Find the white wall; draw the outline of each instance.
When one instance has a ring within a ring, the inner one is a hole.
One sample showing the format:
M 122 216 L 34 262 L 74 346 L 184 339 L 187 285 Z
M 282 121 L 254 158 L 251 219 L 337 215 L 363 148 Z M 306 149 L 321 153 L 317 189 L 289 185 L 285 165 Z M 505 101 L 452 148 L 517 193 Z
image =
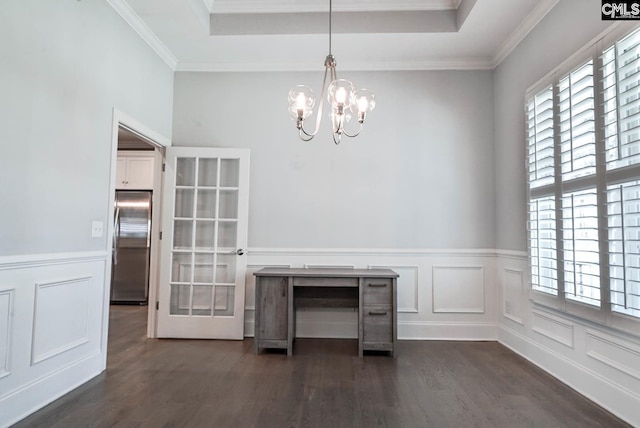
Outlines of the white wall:
M 111 264 L 106 235 L 109 214 L 112 125 L 114 108 L 162 135 L 171 136 L 173 73 L 105 1 L 57 1 L 11 0 L 3 2 L 0 17 L 0 173 L 0 371 L 0 426 L 7 426 L 79 385 L 104 370 L 106 358 L 106 328 L 104 315 L 108 305 L 109 286 L 106 279 Z M 105 238 L 91 238 L 91 223 L 94 219 L 104 222 Z
M 493 107 L 492 74 L 488 71 L 460 72 L 339 72 L 339 77 L 351 79 L 358 87 L 369 87 L 376 92 L 377 106 L 370 114 L 361 135 L 354 139 L 345 139 L 337 148 L 332 141 L 326 116 L 319 135 L 309 143 L 298 140 L 295 124 L 287 114 L 287 92 L 292 85 L 306 83 L 320 91 L 323 70 L 311 73 L 176 73 L 175 85 L 173 145 L 180 146 L 242 147 L 251 149 L 251 170 L 249 246 L 267 248 L 442 248 L 468 249 L 494 248 Z
M 357 86 L 375 90 L 378 106 L 369 116 L 361 135 L 334 146 L 325 117 L 320 134 L 310 142 L 299 141 L 295 124 L 288 116 L 287 93 L 292 85 L 306 83 L 320 90 L 323 69 L 311 73 L 177 73 L 175 83 L 173 145 L 251 148 L 249 239 L 245 335 L 253 335 L 254 295 L 254 271 L 267 266 L 315 267 L 319 266 L 388 267 L 399 273 L 399 338 L 495 340 L 494 251 L 494 247 L 493 106 L 492 73 L 488 71 L 458 72 L 339 72 L 339 77 L 351 79 Z M 356 337 L 357 313 L 346 311 L 309 310 L 298 312 L 297 335 L 309 337 Z
M 0 17 L 0 91 L 2 102 L 0 106 L 0 139 L 2 146 L 0 177 L 0 199 L 4 208 L 0 214 L 0 256 L 9 255 L 105 249 L 106 239 L 91 239 L 91 220 L 107 221 L 112 109 L 116 108 L 165 136 L 171 136 L 173 72 L 133 31 L 106 1 L 60 1 L 12 0 L 3 2 Z
M 558 4 L 505 61 L 494 71 L 495 109 L 495 140 L 497 248 L 510 251 L 499 251 L 495 274 L 498 303 L 498 340 L 591 399 L 635 426 L 640 426 L 640 338 L 608 329 L 534 305 L 529 299 L 529 285 L 526 249 L 525 129 L 524 100 L 526 90 L 606 29 L 609 24 L 600 20 L 601 1 L 595 0 L 561 0 Z

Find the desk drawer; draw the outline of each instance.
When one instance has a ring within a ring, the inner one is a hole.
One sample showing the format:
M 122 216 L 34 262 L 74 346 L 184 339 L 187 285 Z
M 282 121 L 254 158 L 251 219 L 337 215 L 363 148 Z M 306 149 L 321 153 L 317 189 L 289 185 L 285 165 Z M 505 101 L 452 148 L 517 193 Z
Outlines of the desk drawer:
M 293 277 L 293 283 L 294 287 L 297 286 L 302 287 L 306 286 L 311 287 L 358 287 L 358 278 L 342 278 L 320 277 Z
M 389 279 L 367 279 L 364 281 L 363 296 L 363 305 L 388 305 L 392 304 L 392 281 Z
M 363 320 L 363 343 L 393 343 L 393 311 L 391 306 L 377 306 L 375 307 L 364 307 Z

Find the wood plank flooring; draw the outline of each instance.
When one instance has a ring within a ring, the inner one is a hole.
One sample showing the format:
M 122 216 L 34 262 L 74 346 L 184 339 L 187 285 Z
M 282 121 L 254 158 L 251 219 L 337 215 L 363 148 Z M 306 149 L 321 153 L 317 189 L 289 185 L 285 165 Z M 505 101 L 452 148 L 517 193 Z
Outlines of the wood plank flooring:
M 293 358 L 276 352 L 253 355 L 252 341 L 164 340 L 146 340 L 146 307 L 114 306 L 111 311 L 108 368 L 104 373 L 20 422 L 15 427 L 73 428 L 78 427 L 325 427 L 545 427 L 625 427 L 629 426 L 496 342 L 400 341 L 397 359 L 382 355 L 368 355 L 358 359 L 356 340 L 297 339 Z

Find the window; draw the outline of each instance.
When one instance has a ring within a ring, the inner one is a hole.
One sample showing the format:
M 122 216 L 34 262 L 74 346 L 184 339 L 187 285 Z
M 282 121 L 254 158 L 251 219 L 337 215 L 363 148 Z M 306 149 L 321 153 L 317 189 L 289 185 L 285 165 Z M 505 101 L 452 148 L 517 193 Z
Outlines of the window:
M 557 308 L 582 315 L 599 322 L 624 326 L 640 320 L 640 29 L 622 37 L 608 36 L 577 54 L 568 66 L 561 67 L 527 94 L 526 111 L 527 115 L 528 215 L 530 272 L 534 298 L 545 303 L 552 302 Z

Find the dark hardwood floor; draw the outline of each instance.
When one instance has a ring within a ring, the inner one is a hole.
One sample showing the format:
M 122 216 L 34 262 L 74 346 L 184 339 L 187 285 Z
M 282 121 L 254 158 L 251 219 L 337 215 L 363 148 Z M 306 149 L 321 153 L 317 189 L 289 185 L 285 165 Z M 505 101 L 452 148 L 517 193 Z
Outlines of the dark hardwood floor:
M 111 311 L 108 366 L 105 372 L 19 423 L 15 427 L 76 428 L 81 427 L 391 427 L 629 427 L 622 422 L 514 353 L 496 342 L 473 342 L 401 341 L 396 360 L 380 354 L 358 358 L 356 340 L 297 339 L 293 358 L 281 353 L 252 354 L 252 341 L 164 340 L 146 340 L 146 307 L 114 306 Z

